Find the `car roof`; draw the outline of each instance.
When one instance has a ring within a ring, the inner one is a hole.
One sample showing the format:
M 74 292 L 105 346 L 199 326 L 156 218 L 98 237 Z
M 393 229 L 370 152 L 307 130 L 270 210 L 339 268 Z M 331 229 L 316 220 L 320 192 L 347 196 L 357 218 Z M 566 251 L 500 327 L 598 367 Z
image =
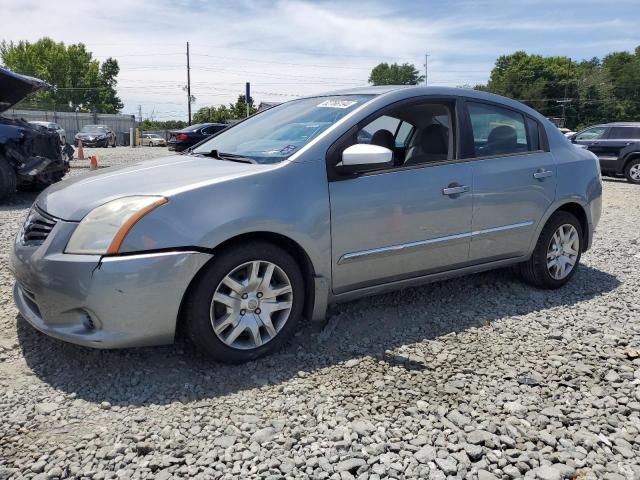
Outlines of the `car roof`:
M 366 86 L 334 91 L 327 92 L 316 95 L 311 95 L 305 98 L 347 95 L 372 95 L 376 96 L 389 95 L 393 95 L 396 100 L 407 99 L 420 96 L 464 97 L 498 103 L 527 113 L 542 120 L 542 116 L 537 111 L 518 101 L 502 96 L 491 93 L 469 88 L 416 85 L 386 85 L 384 86 Z
M 612 123 L 602 124 L 602 126 L 623 126 L 640 127 L 640 122 L 610 122 Z

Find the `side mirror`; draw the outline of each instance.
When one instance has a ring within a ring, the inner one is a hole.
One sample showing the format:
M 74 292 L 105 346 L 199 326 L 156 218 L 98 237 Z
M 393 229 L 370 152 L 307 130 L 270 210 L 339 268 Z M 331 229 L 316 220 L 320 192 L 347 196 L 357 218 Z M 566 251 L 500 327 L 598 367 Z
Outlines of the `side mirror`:
M 342 161 L 337 166 L 342 170 L 346 172 L 353 172 L 371 170 L 379 168 L 389 167 L 393 165 L 393 152 L 389 149 L 381 146 L 369 144 L 355 144 L 344 150 L 342 156 Z

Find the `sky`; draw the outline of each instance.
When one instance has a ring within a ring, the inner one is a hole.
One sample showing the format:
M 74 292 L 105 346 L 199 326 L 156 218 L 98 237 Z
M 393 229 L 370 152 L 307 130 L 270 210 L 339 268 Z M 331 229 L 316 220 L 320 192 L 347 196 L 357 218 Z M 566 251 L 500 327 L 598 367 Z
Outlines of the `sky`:
M 544 55 L 562 55 L 577 60 L 603 56 L 612 51 L 631 50 L 640 45 L 638 0 L 596 1 L 462 0 L 446 1 L 390 0 L 326 1 L 290 0 L 263 1 L 259 0 L 214 1 L 196 0 L 110 0 L 106 1 L 72 0 L 57 2 L 38 0 L 1 0 L 0 41 L 36 40 L 44 36 L 67 43 L 83 42 L 99 61 L 114 56 L 121 66 L 117 90 L 125 105 L 122 113 L 142 113 L 143 118 L 186 120 L 186 42 L 190 42 L 192 94 L 196 99 L 192 109 L 235 101 L 249 81 L 254 101 L 282 102 L 301 96 L 367 84 L 370 69 L 381 62 L 412 63 L 423 72 L 427 53 L 429 85 L 463 86 L 486 82 L 496 58 L 519 50 Z

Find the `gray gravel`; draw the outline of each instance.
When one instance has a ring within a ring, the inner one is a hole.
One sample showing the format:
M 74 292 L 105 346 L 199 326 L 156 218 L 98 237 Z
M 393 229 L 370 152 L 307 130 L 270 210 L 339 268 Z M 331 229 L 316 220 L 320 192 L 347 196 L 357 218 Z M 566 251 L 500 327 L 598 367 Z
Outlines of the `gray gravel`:
M 22 194 L 0 209 L 0 462 L 0 478 L 315 478 L 319 479 L 442 478 L 640 479 L 640 357 L 640 273 L 639 188 L 619 181 L 605 181 L 605 212 L 594 245 L 570 286 L 556 292 L 540 291 L 524 286 L 508 269 L 411 289 L 333 307 L 327 325 L 306 325 L 282 353 L 242 366 L 223 366 L 206 359 L 181 340 L 174 346 L 120 351 L 97 351 L 65 344 L 40 335 L 18 317 L 10 296 L 12 282 L 5 263 L 12 239 L 34 196 Z

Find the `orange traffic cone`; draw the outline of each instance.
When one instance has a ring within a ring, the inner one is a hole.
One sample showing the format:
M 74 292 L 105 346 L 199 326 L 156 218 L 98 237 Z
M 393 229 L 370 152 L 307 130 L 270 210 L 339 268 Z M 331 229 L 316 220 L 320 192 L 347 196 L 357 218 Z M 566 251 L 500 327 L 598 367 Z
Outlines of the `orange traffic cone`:
M 93 170 L 97 169 L 98 168 L 98 164 L 96 156 L 91 156 L 90 159 L 90 169 Z
M 80 160 L 84 160 L 84 153 L 83 149 L 82 140 L 78 140 L 78 151 L 77 158 Z

